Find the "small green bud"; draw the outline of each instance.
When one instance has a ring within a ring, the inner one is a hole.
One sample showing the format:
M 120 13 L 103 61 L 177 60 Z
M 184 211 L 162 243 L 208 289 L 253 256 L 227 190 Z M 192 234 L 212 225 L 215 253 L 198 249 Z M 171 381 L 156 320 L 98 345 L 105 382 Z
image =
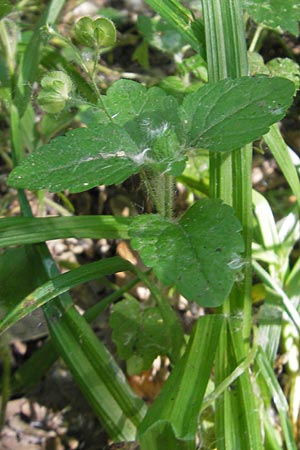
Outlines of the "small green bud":
M 38 101 L 43 110 L 49 113 L 58 113 L 64 108 L 66 101 L 70 99 L 69 95 L 72 89 L 72 81 L 68 75 L 63 72 L 59 71 L 53 71 L 46 75 L 41 81 L 42 89 L 38 96 Z
M 99 47 L 108 47 L 113 45 L 116 41 L 116 29 L 112 21 L 106 18 L 102 17 L 95 20 L 94 23 L 95 36 Z
M 108 19 L 103 17 L 93 20 L 88 17 L 83 17 L 76 23 L 74 31 L 76 39 L 82 44 L 89 47 L 97 46 L 98 47 L 105 47 L 112 46 L 116 41 L 116 29 L 112 21 Z
M 94 23 L 92 19 L 88 17 L 83 17 L 75 24 L 74 33 L 75 31 L 75 36 L 79 43 L 86 46 L 91 47 L 93 46 L 95 42 L 94 33 Z

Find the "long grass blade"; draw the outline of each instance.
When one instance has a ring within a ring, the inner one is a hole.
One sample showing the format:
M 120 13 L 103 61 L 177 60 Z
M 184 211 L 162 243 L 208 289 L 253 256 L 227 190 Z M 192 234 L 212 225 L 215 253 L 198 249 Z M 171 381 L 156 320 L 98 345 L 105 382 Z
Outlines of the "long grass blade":
M 185 7 L 177 0 L 146 0 L 146 3 L 180 33 L 196 52 L 203 53 L 204 49 L 203 47 L 205 38 L 204 33 L 204 29 L 202 21 L 198 19 L 195 19 L 190 10 Z
M 224 321 L 224 317 L 219 315 L 209 315 L 199 318 L 195 326 L 186 351 L 175 367 L 165 384 L 160 395 L 153 403 L 138 430 L 141 444 L 141 450 L 158 450 L 162 449 L 195 450 L 195 436 L 197 428 L 197 419 L 210 374 L 220 334 Z
M 127 262 L 118 257 L 87 264 L 63 274 L 61 274 L 53 278 L 32 292 L 19 302 L 11 309 L 6 311 L 6 315 L 0 322 L 0 334 L 2 333 L 19 320 L 61 294 L 78 285 L 118 272 L 130 270 L 130 263 Z
M 267 386 L 272 397 L 280 418 L 283 433 L 285 440 L 287 450 L 295 450 L 297 449 L 295 441 L 293 437 L 292 429 L 290 421 L 288 416 L 289 408 L 287 401 L 274 373 L 273 369 L 270 364 L 267 358 L 262 349 L 259 349 L 256 358 L 257 370 Z
M 286 144 L 284 141 L 277 124 L 276 124 L 271 127 L 269 132 L 264 136 L 264 140 L 270 149 L 276 161 L 284 175 L 292 191 L 296 198 L 298 204 L 300 207 L 300 183 L 299 176 L 295 167 L 292 161 Z
M 275 292 L 281 299 L 281 303 L 278 303 L 286 313 L 297 329 L 298 333 L 300 333 L 300 316 L 297 310 L 294 306 L 292 302 L 287 295 L 283 290 L 277 283 L 268 273 L 268 272 L 264 270 L 262 266 L 255 261 L 253 261 L 252 264 L 254 269 L 263 282 Z
M 10 390 L 13 395 L 20 394 L 27 391 L 41 379 L 54 363 L 59 356 L 50 337 L 50 339 L 40 348 L 16 370 L 12 376 Z M 90 308 L 84 313 L 83 317 L 90 323 L 95 319 L 112 303 L 119 299 L 131 289 L 139 282 L 139 278 L 134 278 L 134 279 L 117 290 L 118 291 L 113 292 L 104 299 Z
M 63 239 L 71 237 L 78 238 L 87 238 L 98 239 L 102 238 L 113 239 L 128 239 L 128 230 L 132 219 L 126 217 L 104 216 L 77 216 L 75 217 L 49 217 L 45 218 L 15 217 L 1 219 L 0 224 L 0 247 L 5 247 L 11 245 L 16 245 L 31 244 L 59 238 Z
M 110 354 L 97 338 L 85 320 L 79 315 L 74 307 L 70 307 L 66 312 L 59 302 L 53 302 L 48 314 L 46 314 L 47 320 L 55 346 L 65 361 L 74 378 L 84 395 L 98 415 L 103 425 L 113 440 L 134 440 L 136 435 L 136 427 L 141 421 L 146 411 L 146 407 L 141 400 L 134 395 L 126 381 L 124 376 Z M 44 308 L 49 308 L 49 303 Z

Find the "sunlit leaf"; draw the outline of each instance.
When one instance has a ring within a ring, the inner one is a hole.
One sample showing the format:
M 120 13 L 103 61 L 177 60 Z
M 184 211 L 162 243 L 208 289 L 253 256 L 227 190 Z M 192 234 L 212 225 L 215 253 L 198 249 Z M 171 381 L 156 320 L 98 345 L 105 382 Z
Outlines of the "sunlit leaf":
M 181 116 L 185 125 L 187 145 L 200 147 L 215 151 L 226 151 L 238 148 L 254 140 L 268 131 L 269 127 L 283 117 L 292 100 L 294 89 L 293 83 L 283 78 L 271 78 L 259 76 L 255 78 L 245 77 L 233 80 L 229 79 L 206 85 L 197 91 L 186 96 L 183 102 Z
M 254 20 L 267 26 L 275 29 L 279 27 L 283 30 L 288 31 L 297 36 L 299 32 L 300 5 L 298 0 L 244 0 L 244 7 Z

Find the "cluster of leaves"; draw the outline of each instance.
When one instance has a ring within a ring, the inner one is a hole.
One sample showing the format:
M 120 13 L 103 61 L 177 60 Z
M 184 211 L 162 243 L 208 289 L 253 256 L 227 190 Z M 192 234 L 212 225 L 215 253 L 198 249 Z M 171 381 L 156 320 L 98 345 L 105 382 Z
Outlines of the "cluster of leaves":
M 77 129 L 53 140 L 24 159 L 18 167 L 13 170 L 9 178 L 9 184 L 17 188 L 40 189 L 46 188 L 53 192 L 68 189 L 72 192 L 80 192 L 101 184 L 117 184 L 143 169 L 176 176 L 183 172 L 188 149 L 201 147 L 214 151 L 229 151 L 247 143 L 267 132 L 270 125 L 282 118 L 294 92 L 293 84 L 286 79 L 261 77 L 253 78 L 246 77 L 236 80 L 227 80 L 204 86 L 193 93 L 186 95 L 180 106 L 173 96 L 166 95 L 162 89 L 154 87 L 147 89 L 139 83 L 128 80 L 121 80 L 115 83 L 101 99 L 104 110 L 96 110 L 93 127 Z

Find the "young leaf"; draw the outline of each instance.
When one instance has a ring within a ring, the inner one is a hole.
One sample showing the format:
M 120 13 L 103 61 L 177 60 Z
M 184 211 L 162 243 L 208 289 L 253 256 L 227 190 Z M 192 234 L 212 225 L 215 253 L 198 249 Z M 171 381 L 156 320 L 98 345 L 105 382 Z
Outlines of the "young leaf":
M 288 31 L 297 36 L 299 33 L 299 27 L 300 5 L 298 0 L 244 0 L 244 6 L 250 15 L 254 20 L 267 26 L 275 29 L 279 27 L 284 31 Z
M 284 116 L 286 110 L 291 103 L 295 84 L 283 78 L 268 78 L 261 75 L 255 78 L 247 77 L 232 80 L 228 79 L 206 85 L 197 91 L 186 96 L 183 102 L 181 110 L 181 117 L 186 129 L 186 143 L 192 147 L 200 147 L 215 151 L 226 151 L 238 148 L 252 141 L 267 132 L 270 126 Z
M 232 208 L 218 200 L 213 201 L 206 199 L 194 204 L 177 223 L 157 215 L 152 215 L 135 217 L 130 228 L 130 235 L 132 239 L 132 246 L 139 251 L 145 263 L 154 269 L 155 273 L 160 280 L 167 285 L 176 285 L 179 292 L 189 300 L 194 301 L 204 306 L 216 306 L 221 305 L 232 286 L 234 279 L 234 270 L 242 266 L 238 256 L 243 250 L 243 242 L 239 233 L 241 229 L 240 224 L 234 215 Z
M 154 359 L 159 355 L 166 355 L 170 346 L 171 337 L 167 328 L 157 307 L 153 307 L 142 309 L 138 301 L 131 299 L 126 299 L 114 305 L 110 319 L 110 324 L 113 330 L 113 339 L 117 346 L 120 358 L 127 360 L 127 371 L 131 374 L 138 373 L 149 368 Z
M 177 114 L 178 103 L 174 97 L 167 95 L 165 91 L 157 87 L 153 87 L 149 89 L 137 82 L 130 80 L 122 79 L 115 82 L 107 91 L 106 95 L 102 97 L 103 104 L 109 114 L 117 124 L 122 125 L 132 120 L 137 119 L 143 115 L 147 117 L 147 113 L 153 113 L 157 111 L 163 111 L 165 115 L 164 120 L 174 124 L 179 122 Z M 96 111 L 95 124 L 100 122 L 107 123 L 109 119 L 107 115 L 102 111 Z

